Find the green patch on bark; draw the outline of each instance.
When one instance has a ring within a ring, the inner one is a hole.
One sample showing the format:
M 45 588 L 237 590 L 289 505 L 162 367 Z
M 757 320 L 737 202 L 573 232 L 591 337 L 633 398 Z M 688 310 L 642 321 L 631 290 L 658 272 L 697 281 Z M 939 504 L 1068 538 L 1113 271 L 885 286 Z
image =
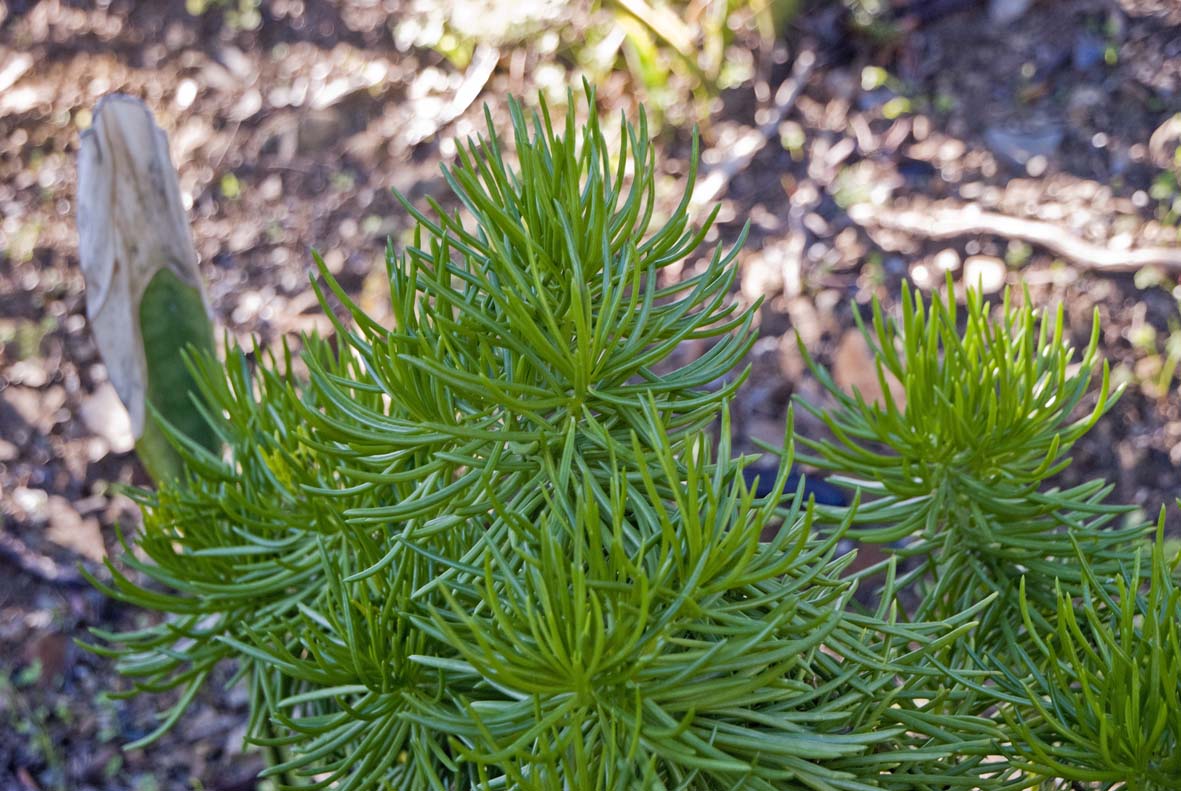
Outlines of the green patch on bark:
M 153 413 L 145 422 L 143 434 L 137 441 L 136 450 L 149 473 L 157 480 L 178 477 L 183 469 L 182 460 L 169 441 L 160 420 L 164 420 L 182 434 L 203 447 L 215 452 L 218 446 L 217 436 L 197 404 L 200 397 L 197 385 L 184 359 L 185 351 L 215 354 L 212 329 L 199 291 L 181 281 L 170 269 L 162 268 L 150 281 L 139 307 L 139 318 L 147 370 L 147 400 Z

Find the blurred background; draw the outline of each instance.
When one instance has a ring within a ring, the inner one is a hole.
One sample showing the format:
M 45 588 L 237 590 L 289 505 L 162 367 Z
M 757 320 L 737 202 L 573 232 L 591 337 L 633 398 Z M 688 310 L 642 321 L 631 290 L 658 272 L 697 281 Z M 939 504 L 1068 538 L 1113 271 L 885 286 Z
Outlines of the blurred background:
M 1025 284 L 1039 305 L 1063 304 L 1076 344 L 1085 346 L 1094 310 L 1102 317 L 1102 352 L 1125 396 L 1076 451 L 1062 485 L 1102 476 L 1149 517 L 1181 493 L 1181 249 L 1181 2 L 1166 0 L 365 0 L 333 3 L 304 0 L 0 0 L 0 785 L 0 789 L 254 789 L 261 758 L 241 750 L 246 693 L 212 684 L 162 742 L 127 754 L 119 746 L 152 730 L 159 699 L 113 700 L 98 693 L 127 687 L 106 662 L 73 645 L 86 627 L 131 628 L 144 616 L 94 593 L 77 572 L 79 562 L 97 573 L 119 525 L 134 531 L 139 516 L 113 485 L 148 483 L 132 452 L 131 429 L 88 331 L 74 220 L 75 154 L 98 97 L 121 91 L 144 99 L 168 133 L 214 313 L 233 337 L 265 343 L 327 325 L 307 283 L 313 245 L 364 308 L 384 316 L 381 258 L 387 236 L 400 243 L 410 227 L 389 190 L 447 201 L 438 165 L 454 157 L 455 142 L 482 129 L 484 106 L 503 129 L 507 96 L 559 101 L 585 77 L 597 88 L 600 112 L 632 116 L 643 101 L 657 137 L 664 201 L 675 202 L 684 188 L 693 124 L 700 129 L 704 165 L 693 200 L 702 218 L 715 203 L 722 207 L 707 247 L 730 244 L 749 220 L 736 299 L 762 299 L 752 373 L 734 409 L 740 449 L 756 438 L 779 441 L 790 397 L 821 398 L 796 349 L 799 338 L 845 385 L 876 393 L 867 350 L 854 329 L 853 309 L 876 296 L 893 306 L 904 279 L 928 291 L 951 277 L 998 295 L 1005 285 Z M 822 427 L 797 414 L 799 431 L 818 436 Z M 1181 535 L 1181 515 L 1174 509 L 1168 529 Z M 668 276 L 692 273 L 694 260 Z

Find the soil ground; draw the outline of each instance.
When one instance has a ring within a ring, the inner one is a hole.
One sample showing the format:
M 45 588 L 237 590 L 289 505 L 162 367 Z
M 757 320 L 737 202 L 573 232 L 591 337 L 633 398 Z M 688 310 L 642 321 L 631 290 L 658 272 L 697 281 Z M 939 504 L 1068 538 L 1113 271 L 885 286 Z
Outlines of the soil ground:
M 152 730 L 159 699 L 107 700 L 99 692 L 128 688 L 106 662 L 73 644 L 89 628 L 134 628 L 146 615 L 105 600 L 79 578 L 78 562 L 102 576 L 101 558 L 117 546 L 116 524 L 135 529 L 136 509 L 113 485 L 148 483 L 130 448 L 127 422 L 89 334 L 73 217 L 77 140 L 98 97 L 115 90 L 142 97 L 168 132 L 216 317 L 242 343 L 325 326 L 306 279 L 313 245 L 361 305 L 381 314 L 380 260 L 387 235 L 398 241 L 409 225 L 390 188 L 419 202 L 446 192 L 437 166 L 455 153 L 453 139 L 475 132 L 485 101 L 501 124 L 507 95 L 562 90 L 575 73 L 569 58 L 531 40 L 494 49 L 491 72 L 477 75 L 414 43 L 421 6 L 407 0 L 329 3 L 274 0 L 261 5 L 261 26 L 244 30 L 229 3 L 192 16 L 182 0 L 89 2 L 0 0 L 0 667 L 0 789 L 248 789 L 256 787 L 259 756 L 240 750 L 246 698 L 211 683 L 174 730 L 150 748 L 122 753 L 120 745 Z M 877 297 L 892 307 L 904 278 L 929 289 L 949 270 L 958 283 L 1025 284 L 1039 305 L 1063 304 L 1076 344 L 1085 345 L 1094 311 L 1101 317 L 1101 351 L 1127 391 L 1079 446 L 1063 485 L 1102 476 L 1114 483 L 1113 498 L 1152 514 L 1181 494 L 1181 291 L 1176 268 L 1104 272 L 1039 245 L 984 232 L 937 239 L 882 227 L 881 213 L 900 208 L 971 207 L 1039 221 L 1105 249 L 1177 247 L 1178 124 L 1167 123 L 1181 108 L 1181 7 L 1171 0 L 1043 0 L 1005 24 L 990 16 L 988 2 L 902 2 L 893 35 L 853 35 L 837 4 L 821 4 L 795 22 L 752 79 L 723 93 L 703 129 L 707 173 L 723 171 L 741 139 L 766 140 L 751 162 L 717 184 L 722 210 L 710 243 L 729 243 L 748 219 L 753 231 L 741 255 L 740 300 L 763 298 L 751 377 L 735 409 L 739 441 L 779 438 L 790 397 L 823 398 L 796 351 L 797 337 L 847 386 L 866 387 L 866 350 L 853 333 L 853 309 Z M 766 136 L 754 132 L 773 115 L 776 91 L 804 50 L 817 56 L 800 94 Z M 670 199 L 687 170 L 688 136 L 672 125 L 660 137 Z M 611 77 L 599 92 L 602 111 L 633 107 L 625 82 Z M 1181 511 L 1173 510 L 1168 529 L 1181 534 Z M 802 433 L 821 430 L 801 418 Z

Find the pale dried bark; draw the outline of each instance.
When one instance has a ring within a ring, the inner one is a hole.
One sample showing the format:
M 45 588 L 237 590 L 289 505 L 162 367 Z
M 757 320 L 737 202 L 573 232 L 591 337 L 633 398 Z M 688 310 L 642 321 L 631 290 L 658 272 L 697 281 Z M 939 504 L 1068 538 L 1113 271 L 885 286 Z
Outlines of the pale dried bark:
M 78 163 L 78 197 L 79 257 L 87 288 L 87 314 L 112 383 L 129 412 L 135 438 L 144 435 L 148 374 L 140 323 L 140 304 L 147 286 L 161 269 L 168 268 L 181 282 L 199 291 L 207 316 L 210 311 L 201 284 L 194 247 L 166 137 L 142 101 L 123 95 L 111 95 L 98 102 L 92 127 L 83 133 Z

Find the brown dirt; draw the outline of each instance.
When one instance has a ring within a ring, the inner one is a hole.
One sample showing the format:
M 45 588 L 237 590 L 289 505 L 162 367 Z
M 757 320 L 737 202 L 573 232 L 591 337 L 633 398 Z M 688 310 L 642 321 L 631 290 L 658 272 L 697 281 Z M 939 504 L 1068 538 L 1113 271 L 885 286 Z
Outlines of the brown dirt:
M 84 2 L 0 0 L 0 635 L 0 789 L 249 789 L 261 760 L 241 751 L 243 693 L 210 685 L 170 735 L 145 750 L 121 754 L 119 744 L 148 732 L 161 699 L 99 700 L 99 691 L 127 688 L 108 663 L 71 643 L 89 627 L 128 628 L 146 616 L 105 600 L 78 579 L 75 563 L 100 572 L 102 551 L 114 548 L 116 523 L 135 529 L 137 515 L 113 484 L 144 483 L 87 326 L 73 223 L 74 154 L 96 99 L 114 90 L 143 97 L 169 132 L 215 312 L 235 338 L 270 341 L 324 324 L 306 283 L 313 244 L 361 304 L 380 313 L 381 284 L 374 272 L 388 234 L 397 241 L 408 225 L 389 189 L 399 188 L 416 201 L 445 192 L 436 166 L 455 151 L 451 139 L 475 131 L 482 101 L 503 119 L 504 96 L 536 91 L 553 59 L 526 46 L 506 47 L 479 100 L 449 120 L 447 106 L 465 74 L 435 53 L 397 40 L 390 27 L 413 2 L 265 2 L 259 30 L 237 30 L 219 9 L 191 17 L 180 0 Z M 1113 497 L 1153 513 L 1181 493 L 1181 393 L 1178 376 L 1161 377 L 1171 347 L 1181 356 L 1181 286 L 1174 271 L 1100 275 L 1003 238 L 980 236 L 933 242 L 859 225 L 846 209 L 855 202 L 913 206 L 948 200 L 1050 221 L 1093 242 L 1117 246 L 1176 245 L 1179 236 L 1165 198 L 1150 194 L 1163 173 L 1148 141 L 1181 106 L 1181 15 L 1164 0 L 1045 0 L 1008 27 L 990 23 L 984 3 L 942 3 L 952 11 L 936 18 L 910 17 L 909 31 L 886 39 L 853 36 L 827 7 L 808 15 L 788 36 L 788 56 L 809 40 L 821 62 L 770 143 L 728 184 L 715 240 L 726 242 L 748 218 L 753 233 L 741 257 L 741 300 L 764 296 L 753 374 L 735 410 L 739 437 L 778 440 L 790 396 L 820 397 L 796 353 L 797 336 L 851 385 L 865 364 L 864 351 L 850 335 L 853 308 L 876 296 L 892 306 L 904 277 L 923 283 L 940 264 L 979 256 L 1009 284 L 1027 283 L 1038 304 L 1064 303 L 1076 343 L 1083 344 L 1095 308 L 1103 321 L 1102 350 L 1128 391 L 1079 448 L 1063 484 L 1103 475 L 1116 484 Z M 707 164 L 725 158 L 734 137 L 762 120 L 787 64 L 772 67 L 769 92 L 748 85 L 727 92 L 706 131 Z M 1046 145 L 1044 159 L 1021 166 L 999 152 L 1006 135 Z M 664 133 L 670 187 L 685 173 L 686 135 L 670 128 Z M 629 104 L 613 79 L 601 95 L 604 110 Z M 1174 509 L 1169 530 L 1181 533 L 1181 513 Z

